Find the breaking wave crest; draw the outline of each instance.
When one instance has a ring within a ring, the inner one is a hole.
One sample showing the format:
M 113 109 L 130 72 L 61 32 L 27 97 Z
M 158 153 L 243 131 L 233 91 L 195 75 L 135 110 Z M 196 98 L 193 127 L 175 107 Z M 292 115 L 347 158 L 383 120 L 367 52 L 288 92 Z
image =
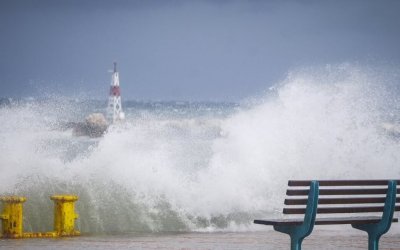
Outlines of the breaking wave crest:
M 287 179 L 368 178 L 400 178 L 400 145 L 399 136 L 388 132 L 383 124 L 399 125 L 399 91 L 396 87 L 400 76 L 393 71 L 385 72 L 349 65 L 339 65 L 320 68 L 304 69 L 290 73 L 286 79 L 252 104 L 243 104 L 239 106 L 213 105 L 210 109 L 205 103 L 201 108 L 180 106 L 158 108 L 128 107 L 126 124 L 119 127 L 113 127 L 100 139 L 73 137 L 71 131 L 59 129 L 60 120 L 77 116 L 79 107 L 66 101 L 29 102 L 0 109 L 0 191 L 4 194 L 16 194 L 28 196 L 28 200 L 25 204 L 25 230 L 50 230 L 52 226 L 52 204 L 48 197 L 56 193 L 76 193 L 80 198 L 76 206 L 80 217 L 77 223 L 80 230 L 84 232 L 170 231 L 251 230 L 253 217 L 275 212 L 281 208 Z M 172 115 L 176 111 L 181 115 Z

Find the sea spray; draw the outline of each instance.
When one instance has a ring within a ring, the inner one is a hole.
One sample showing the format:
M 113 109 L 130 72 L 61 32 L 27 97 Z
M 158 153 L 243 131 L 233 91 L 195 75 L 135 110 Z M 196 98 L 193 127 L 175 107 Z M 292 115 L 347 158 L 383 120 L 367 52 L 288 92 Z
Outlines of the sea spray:
M 359 68 L 347 65 L 308 70 L 291 73 L 288 77 L 265 102 L 238 113 L 225 120 L 221 126 L 224 136 L 216 139 L 213 145 L 213 157 L 204 179 L 215 176 L 209 184 L 216 183 L 214 189 L 219 190 L 218 199 L 222 199 L 219 204 L 230 204 L 229 209 L 235 208 L 244 211 L 254 211 L 259 209 L 272 210 L 282 203 L 285 185 L 289 179 L 398 178 L 400 171 L 398 165 L 400 160 L 398 139 L 388 136 L 382 125 L 384 121 L 397 119 L 392 116 L 393 110 L 398 110 L 398 93 L 393 93 L 387 84 L 374 75 Z
M 135 103 L 126 106 L 127 122 L 121 127 L 112 127 L 100 140 L 73 136 L 71 131 L 62 129 L 63 116 L 78 120 L 82 110 L 99 109 L 99 104 L 62 101 L 57 112 L 48 103 L 53 101 L 24 103 L 0 109 L 0 147 L 1 193 L 26 195 L 28 199 L 25 205 L 25 229 L 37 231 L 50 230 L 52 225 L 52 202 L 47 198 L 54 193 L 73 193 L 81 196 L 76 208 L 80 216 L 77 225 L 82 232 L 172 231 L 251 230 L 254 217 L 270 214 L 281 209 L 287 179 L 399 178 L 400 146 L 399 137 L 386 132 L 383 123 L 398 124 L 399 96 L 397 85 L 399 76 L 396 72 L 344 64 L 337 66 L 303 69 L 291 72 L 285 80 L 251 105 L 172 103 Z

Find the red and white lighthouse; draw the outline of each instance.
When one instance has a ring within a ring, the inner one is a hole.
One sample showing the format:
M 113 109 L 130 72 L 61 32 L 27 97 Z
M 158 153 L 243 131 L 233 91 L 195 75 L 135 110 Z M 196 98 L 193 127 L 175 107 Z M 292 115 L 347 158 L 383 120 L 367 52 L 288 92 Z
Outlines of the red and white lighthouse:
M 121 94 L 119 82 L 119 75 L 117 71 L 117 64 L 118 63 L 114 62 L 114 69 L 111 80 L 110 92 L 109 94 L 108 109 L 107 114 L 110 121 L 114 122 L 122 120 L 126 117 L 125 116 L 122 110 Z

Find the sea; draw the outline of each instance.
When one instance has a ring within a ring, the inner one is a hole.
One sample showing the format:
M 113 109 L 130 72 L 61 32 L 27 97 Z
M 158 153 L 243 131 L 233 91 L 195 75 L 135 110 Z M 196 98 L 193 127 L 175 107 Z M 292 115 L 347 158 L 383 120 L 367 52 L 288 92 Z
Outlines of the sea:
M 83 235 L 75 238 L 50 239 L 0 240 L 0 248 L 19 249 L 220 249 L 289 249 L 289 239 L 266 226 L 254 225 L 252 220 L 281 216 L 288 179 L 400 179 L 400 71 L 341 64 L 343 65 L 307 68 L 291 72 L 280 82 L 250 98 L 236 102 L 154 101 L 123 100 L 122 106 L 126 117 L 125 121 L 111 125 L 102 137 L 74 136 L 73 129 L 64 125 L 73 122 L 82 122 L 90 113 L 106 113 L 106 97 L 102 100 L 73 98 L 55 94 L 42 98 L 9 99 L 10 103 L 0 106 L 0 195 L 24 195 L 28 199 L 24 204 L 24 231 L 35 232 L 51 231 L 53 226 L 53 202 L 48 198 L 55 194 L 74 194 L 80 196 L 75 208 L 79 216 L 75 226 Z M 348 226 L 327 227 L 320 226 L 305 242 L 306 249 L 366 249 L 367 236 Z M 388 235 L 382 238 L 382 249 L 400 249 L 400 226 L 394 223 Z

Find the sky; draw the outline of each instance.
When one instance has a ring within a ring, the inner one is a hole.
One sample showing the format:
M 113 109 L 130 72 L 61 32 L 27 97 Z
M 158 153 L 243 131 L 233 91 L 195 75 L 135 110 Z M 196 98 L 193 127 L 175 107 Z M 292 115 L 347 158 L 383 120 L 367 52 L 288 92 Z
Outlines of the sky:
M 107 99 L 113 61 L 118 63 L 123 100 L 237 101 L 259 95 L 284 78 L 292 70 L 300 67 L 329 64 L 352 63 L 384 63 L 400 65 L 400 1 L 338 0 L 298 0 L 151 0 L 0 0 L 0 97 L 42 97 L 56 95 L 77 98 Z

